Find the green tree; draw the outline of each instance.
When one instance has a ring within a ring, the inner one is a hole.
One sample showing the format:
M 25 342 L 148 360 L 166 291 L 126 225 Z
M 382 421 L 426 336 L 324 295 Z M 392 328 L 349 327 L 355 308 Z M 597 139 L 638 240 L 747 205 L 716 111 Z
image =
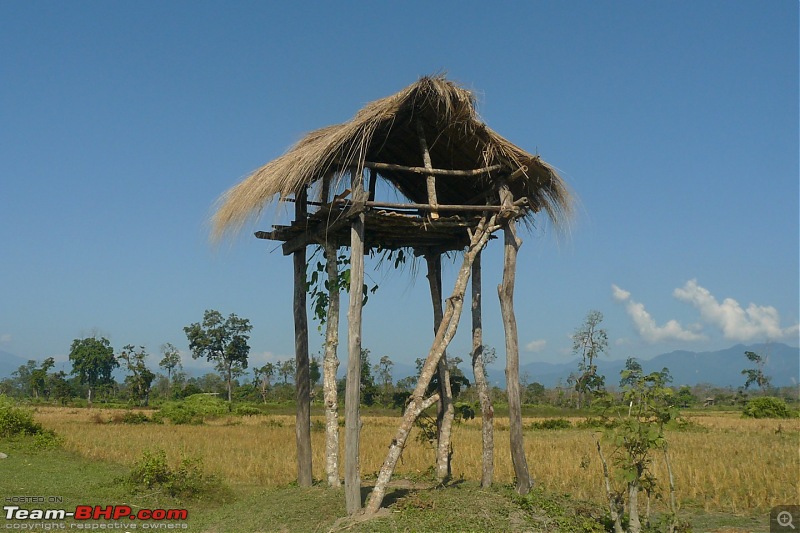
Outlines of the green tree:
M 623 402 L 628 406 L 635 406 L 632 411 L 629 407 L 628 416 L 618 418 L 606 437 L 615 445 L 611 457 L 617 473 L 617 478 L 622 480 L 625 487 L 621 490 L 612 490 L 613 484 L 599 440 L 596 444 L 603 466 L 606 489 L 615 531 L 621 532 L 623 510 L 628 509 L 628 532 L 638 533 L 642 530 L 639 515 L 638 495 L 642 491 L 646 493 L 648 500 L 646 522 L 649 521 L 649 501 L 652 495 L 657 493 L 657 481 L 652 468 L 654 452 L 658 450 L 663 452 L 669 479 L 671 522 L 671 532 L 677 525 L 677 511 L 671 468 L 664 431 L 667 423 L 678 416 L 675 394 L 668 384 L 673 380 L 665 367 L 661 371 L 644 375 L 638 371 L 625 369 L 620 374 L 626 384 L 623 388 Z M 606 405 L 613 409 L 613 401 L 609 395 L 605 395 Z
M 296 368 L 296 364 L 295 359 L 291 358 L 284 361 L 277 361 L 277 371 L 283 380 L 283 384 L 287 384 L 289 378 L 295 375 Z
M 690 407 L 695 404 L 697 398 L 693 394 L 689 386 L 682 386 L 678 391 L 676 397 L 677 404 L 682 408 L 686 408 Z
M 309 380 L 312 388 L 317 385 L 322 376 L 321 369 L 320 358 L 315 356 L 311 360 L 309 364 Z
M 106 338 L 89 337 L 82 339 L 75 339 L 71 346 L 69 358 L 72 363 L 72 373 L 79 378 L 79 382 L 87 387 L 87 398 L 89 407 L 92 407 L 92 396 L 95 389 L 113 384 L 112 371 L 120 365 L 114 355 L 114 350 Z
M 30 388 L 34 397 L 38 399 L 40 394 L 47 396 L 49 391 L 48 388 L 48 372 L 55 364 L 53 356 L 44 360 L 41 366 L 34 368 L 30 374 L 29 380 Z
M 579 373 L 575 378 L 575 389 L 578 394 L 577 408 L 581 407 L 582 401 L 587 394 L 602 392 L 605 388 L 605 378 L 597 373 L 597 367 L 594 360 L 606 351 L 608 344 L 607 331 L 599 326 L 603 320 L 603 314 L 598 311 L 590 311 L 584 322 L 572 335 L 573 345 L 573 354 L 580 356 Z
M 643 373 L 643 369 L 640 363 L 634 358 L 630 357 L 626 359 L 624 369 L 626 371 L 620 380 L 620 387 L 626 387 L 635 384 L 641 377 Z
M 205 310 L 203 323 L 194 323 L 184 328 L 194 360 L 203 357 L 215 364 L 215 369 L 226 382 L 228 403 L 232 401 L 232 393 L 234 377 L 241 375 L 247 367 L 250 347 L 248 344 L 249 334 L 252 328 L 248 319 L 239 318 L 234 314 L 230 314 L 226 320 L 217 310 Z
M 48 376 L 48 388 L 50 392 L 50 396 L 58 401 L 62 404 L 66 404 L 73 394 L 72 386 L 66 378 L 67 374 L 63 371 L 59 371 Z
M 147 406 L 149 402 L 149 397 L 152 383 L 155 378 L 155 374 L 146 367 L 145 360 L 148 354 L 142 345 L 137 352 L 134 346 L 129 344 L 124 347 L 118 356 L 118 361 L 123 362 L 126 369 L 130 374 L 124 379 L 129 388 L 132 400 L 142 406 Z
M 172 382 L 172 378 L 173 372 L 179 371 L 182 368 L 180 352 L 175 346 L 170 343 L 164 343 L 160 349 L 163 357 L 159 363 L 159 366 L 167 372 L 167 378 L 170 383 Z
M 271 387 L 271 380 L 276 371 L 276 365 L 271 362 L 267 362 L 266 364 L 260 367 L 254 368 L 254 386 L 256 386 L 261 396 L 264 403 L 266 403 L 269 391 Z
M 394 364 L 388 355 L 384 355 L 375 366 L 374 370 L 381 388 L 381 403 L 388 406 L 392 400 L 393 388 L 392 369 Z
M 744 353 L 748 360 L 756 365 L 757 368 L 745 369 L 740 373 L 748 377 L 744 386 L 747 390 L 751 385 L 756 384 L 764 395 L 771 382 L 771 378 L 764 373 L 764 369 L 766 364 L 766 357 L 760 355 L 751 351 L 745 351 Z
M 534 382 L 527 385 L 524 390 L 525 403 L 532 404 L 537 404 L 542 403 L 545 397 L 546 391 L 545 387 L 541 384 L 537 382 Z
M 31 386 L 31 379 L 37 364 L 35 360 L 28 360 L 26 364 L 18 367 L 18 369 L 11 373 L 14 381 L 15 389 L 17 389 L 18 393 L 21 397 L 27 397 L 32 395 Z
M 369 358 L 370 354 L 370 350 L 362 347 L 361 354 L 361 374 L 360 378 L 361 398 L 361 403 L 367 406 L 370 406 L 374 404 L 379 392 L 372 374 L 372 369 Z

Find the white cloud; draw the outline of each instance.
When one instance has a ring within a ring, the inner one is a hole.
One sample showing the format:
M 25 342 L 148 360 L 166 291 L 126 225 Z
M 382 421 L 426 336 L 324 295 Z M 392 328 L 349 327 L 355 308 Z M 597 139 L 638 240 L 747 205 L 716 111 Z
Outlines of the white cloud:
M 614 299 L 621 302 L 627 300 L 631 296 L 630 292 L 624 290 L 617 286 L 612 283 L 612 290 Z
M 541 339 L 539 340 L 535 340 L 528 342 L 525 346 L 525 350 L 528 352 L 539 352 L 543 350 L 546 345 L 546 340 Z
M 780 318 L 777 309 L 771 306 L 760 306 L 752 303 L 745 309 L 735 300 L 731 298 L 725 298 L 720 304 L 708 290 L 698 285 L 697 280 L 693 279 L 688 281 L 682 288 L 676 288 L 673 293 L 677 299 L 689 303 L 699 310 L 702 318 L 706 321 L 720 328 L 725 338 L 738 341 L 746 341 L 766 339 L 777 339 L 799 334 L 800 325 L 795 325 L 784 329 L 780 328 Z
M 646 310 L 643 304 L 631 299 L 631 293 L 615 285 L 612 285 L 612 292 L 614 299 L 621 303 L 625 303 L 627 313 L 633 321 L 640 336 L 645 340 L 651 343 L 670 340 L 692 341 L 704 339 L 704 335 L 683 327 L 675 320 L 670 320 L 662 326 L 658 326 L 653 318 Z

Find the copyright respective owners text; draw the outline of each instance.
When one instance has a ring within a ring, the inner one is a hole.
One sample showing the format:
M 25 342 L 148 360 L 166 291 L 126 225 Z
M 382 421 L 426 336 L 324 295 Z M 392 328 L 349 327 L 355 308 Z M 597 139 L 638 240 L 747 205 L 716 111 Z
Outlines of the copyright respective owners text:
M 771 508 L 770 515 L 770 533 L 782 533 L 794 531 L 800 533 L 800 509 L 800 505 L 782 505 Z
M 66 505 L 60 496 L 8 496 L 3 499 L 2 513 L 3 519 L 2 530 L 7 531 L 109 530 L 116 531 L 151 530 L 188 530 L 188 510 L 184 508 L 163 509 L 161 508 L 147 509 L 124 504 L 100 505 Z

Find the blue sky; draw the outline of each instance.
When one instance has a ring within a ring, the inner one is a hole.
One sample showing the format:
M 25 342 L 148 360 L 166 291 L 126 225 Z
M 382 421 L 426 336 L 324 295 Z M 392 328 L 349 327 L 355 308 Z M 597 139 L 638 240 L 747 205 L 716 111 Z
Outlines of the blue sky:
M 77 2 L 5 1 L 0 10 L 0 350 L 25 358 L 66 360 L 71 340 L 96 333 L 108 337 L 117 350 L 127 343 L 144 345 L 152 355 L 167 341 L 189 353 L 183 328 L 211 308 L 249 318 L 253 324 L 251 361 L 257 364 L 292 357 L 291 260 L 251 234 L 282 218 L 274 210 L 217 249 L 208 244 L 208 222 L 216 198 L 252 170 L 281 154 L 307 131 L 350 119 L 364 103 L 396 92 L 425 74 L 442 73 L 477 93 L 481 116 L 493 129 L 559 168 L 580 202 L 568 236 L 555 234 L 544 221 L 523 239 L 516 296 L 522 362 L 568 360 L 571 334 L 592 308 L 603 312 L 610 339 L 609 358 L 648 357 L 676 349 L 704 351 L 768 339 L 798 345 L 798 196 L 798 3 L 789 1 L 587 2 Z M 381 287 L 365 308 L 364 347 L 408 365 L 426 354 L 433 334 L 426 279 L 412 280 L 408 272 L 372 271 L 367 272 Z M 484 258 L 485 342 L 500 349 L 504 341 L 494 287 L 501 279 L 501 253 L 495 241 Z M 470 343 L 467 316 L 449 353 L 466 358 Z M 446 265 L 446 293 L 458 265 Z M 323 342 L 313 329 L 312 351 Z

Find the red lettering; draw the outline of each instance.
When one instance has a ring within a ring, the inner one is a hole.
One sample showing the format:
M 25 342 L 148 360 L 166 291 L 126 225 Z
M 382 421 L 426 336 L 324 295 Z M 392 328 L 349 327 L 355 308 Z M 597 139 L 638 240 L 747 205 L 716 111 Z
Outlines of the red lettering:
M 142 520 L 146 520 L 150 519 L 151 514 L 149 510 L 145 509 L 143 509 L 138 512 L 138 519 Z
M 114 511 L 114 506 L 109 506 L 102 508 L 99 506 L 95 506 L 92 518 L 96 520 L 101 518 L 110 519 L 112 518 Z
M 121 518 L 129 516 L 131 513 L 131 508 L 128 506 L 116 506 L 114 509 L 113 520 L 118 520 Z
M 174 520 L 184 520 L 188 519 L 188 510 L 184 509 L 172 509 L 167 512 L 167 519 Z
M 77 506 L 75 511 L 74 518 L 76 520 L 86 520 L 92 518 L 92 507 L 83 505 L 81 506 Z
M 166 510 L 162 509 L 157 509 L 152 511 L 152 519 L 155 520 L 163 520 L 166 516 Z

